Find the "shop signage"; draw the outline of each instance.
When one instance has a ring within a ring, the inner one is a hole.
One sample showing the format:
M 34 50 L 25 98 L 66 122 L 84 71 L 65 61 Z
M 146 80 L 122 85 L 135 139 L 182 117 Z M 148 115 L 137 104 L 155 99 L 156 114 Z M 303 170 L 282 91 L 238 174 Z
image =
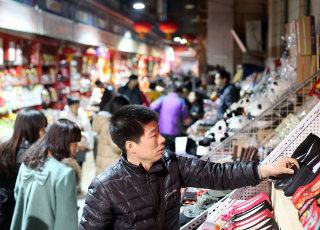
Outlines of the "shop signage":
M 46 7 L 47 9 L 56 13 L 57 13 L 61 14 L 62 10 L 62 3 L 60 1 L 54 0 L 46 0 Z
M 77 20 L 80 22 L 87 23 L 89 22 L 89 14 L 86 12 L 81 10 L 77 10 L 76 12 L 76 16 L 75 14 Z
M 107 28 L 108 25 L 107 21 L 98 17 L 97 17 L 95 21 L 96 26 L 100 27 L 98 28 L 103 28 L 103 29 Z
M 4 61 L 4 55 L 3 44 L 3 40 L 4 39 L 0 38 L 0 65 L 3 65 Z
M 43 20 L 42 34 L 51 37 L 72 41 L 73 39 L 73 21 L 70 20 L 59 16 L 44 12 L 42 12 Z
M 91 26 L 85 25 L 80 23 L 76 23 L 74 29 L 74 41 L 80 43 L 88 45 L 97 46 L 99 46 L 101 43 L 101 39 L 99 30 Z
M 39 20 L 38 11 L 34 8 L 24 4 L 19 3 L 19 2 L 4 0 L 0 0 L 0 28 L 8 29 L 13 30 L 31 33 L 38 33 L 39 31 Z

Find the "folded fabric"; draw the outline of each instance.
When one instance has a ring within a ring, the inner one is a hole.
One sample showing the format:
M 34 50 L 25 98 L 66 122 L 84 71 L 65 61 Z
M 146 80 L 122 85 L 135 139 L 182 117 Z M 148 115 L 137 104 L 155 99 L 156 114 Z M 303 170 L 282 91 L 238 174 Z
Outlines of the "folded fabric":
M 269 178 L 272 179 L 277 179 L 277 180 L 274 185 L 275 188 L 278 189 L 283 189 L 289 182 L 290 184 L 294 177 L 294 176 L 299 170 L 299 168 L 298 167 L 294 165 L 291 169 L 295 170 L 294 171 L 294 174 L 286 174 L 279 176 L 281 177 L 275 178 Z
M 309 204 L 308 200 L 303 206 L 302 209 L 305 209 L 303 213 L 301 215 L 301 211 L 303 210 L 299 210 L 299 219 L 303 226 L 305 230 L 319 230 L 320 228 L 320 196 L 318 195 L 312 199 L 309 199 L 309 201 L 313 201 Z M 303 207 L 306 206 L 305 208 Z
M 273 214 L 267 209 L 263 211 L 258 213 L 257 214 L 246 219 L 242 221 L 238 222 L 234 222 L 231 224 L 226 228 L 227 230 L 238 229 L 249 229 L 261 222 L 269 218 L 273 218 Z
M 318 195 L 320 192 L 320 183 L 319 185 L 320 179 L 320 173 L 316 178 L 306 185 L 304 186 L 299 187 L 294 194 L 292 198 L 292 202 L 297 209 L 299 210 L 307 200 Z
M 224 221 L 230 220 L 232 217 L 238 214 L 242 213 L 251 209 L 263 202 L 266 201 L 270 204 L 271 204 L 270 199 L 267 195 L 267 194 L 263 192 L 255 196 L 250 199 L 240 203 L 232 206 L 231 210 L 229 211 L 227 215 L 222 215 L 221 220 Z
M 273 210 L 271 204 L 267 201 L 264 200 L 259 204 L 248 210 L 239 214 L 234 215 L 229 221 L 236 222 L 244 220 L 247 218 L 252 216 L 255 215 L 255 214 L 267 209 L 270 211 L 272 211 Z
M 279 228 L 276 222 L 273 218 L 269 218 L 259 223 L 251 228 L 249 229 L 252 230 L 279 230 Z
M 319 173 L 319 168 L 318 171 L 316 173 L 312 170 L 313 168 L 308 167 L 310 166 L 304 166 L 293 178 L 290 183 L 287 184 L 284 188 L 284 195 L 288 197 L 293 196 L 294 192 L 301 186 L 303 186 L 311 182 Z
M 313 156 L 318 154 L 320 149 L 320 138 L 312 133 L 310 133 L 306 138 L 296 149 L 293 153 L 291 157 L 298 159 L 303 159 L 307 157 L 309 155 L 313 155 Z

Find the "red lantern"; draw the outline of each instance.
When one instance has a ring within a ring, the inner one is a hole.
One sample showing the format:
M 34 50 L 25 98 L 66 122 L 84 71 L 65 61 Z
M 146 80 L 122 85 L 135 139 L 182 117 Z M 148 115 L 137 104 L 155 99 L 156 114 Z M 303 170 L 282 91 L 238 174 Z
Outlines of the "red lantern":
M 69 46 L 65 46 L 62 51 L 64 52 L 62 53 L 66 55 L 70 54 L 74 54 L 75 53 L 75 49 Z
M 93 48 L 91 47 L 86 50 L 86 55 L 89 56 L 95 56 L 96 54 L 96 50 Z
M 144 39 L 145 34 L 149 33 L 151 30 L 152 26 L 151 24 L 147 22 L 142 21 L 140 22 L 135 22 L 133 26 L 133 27 L 135 31 L 135 32 L 139 33 L 140 38 L 143 39 Z
M 62 51 L 63 53 L 66 57 L 67 62 L 71 62 L 73 58 L 73 56 L 76 51 L 75 49 L 69 46 L 65 46 Z
M 161 22 L 159 27 L 160 31 L 166 34 L 166 39 L 169 40 L 171 39 L 171 34 L 175 33 L 177 31 L 178 27 L 178 26 L 175 22 L 169 21 L 163 21 L 165 22 Z
M 188 50 L 188 47 L 184 45 L 178 44 L 172 44 L 171 46 L 174 50 L 176 52 L 183 52 Z

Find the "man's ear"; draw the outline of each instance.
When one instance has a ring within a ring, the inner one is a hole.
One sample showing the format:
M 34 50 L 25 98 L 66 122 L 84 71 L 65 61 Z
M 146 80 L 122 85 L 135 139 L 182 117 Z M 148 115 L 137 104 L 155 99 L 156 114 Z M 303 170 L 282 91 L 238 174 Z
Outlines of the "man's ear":
M 125 144 L 125 148 L 127 153 L 130 153 L 135 154 L 135 149 L 136 143 L 132 141 L 126 141 Z

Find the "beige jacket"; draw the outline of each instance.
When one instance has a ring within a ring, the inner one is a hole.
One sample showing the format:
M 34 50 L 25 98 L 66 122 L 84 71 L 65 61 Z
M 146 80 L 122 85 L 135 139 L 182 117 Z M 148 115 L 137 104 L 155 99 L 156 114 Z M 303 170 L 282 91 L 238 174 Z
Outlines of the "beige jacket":
M 109 130 L 109 124 L 111 115 L 109 113 L 105 112 L 101 112 L 94 118 L 93 123 L 93 130 L 97 133 L 98 137 L 98 150 L 96 160 L 96 175 L 100 174 L 102 172 L 108 167 L 110 166 L 118 160 L 120 156 L 121 152 L 121 151 L 113 142 L 110 135 Z

